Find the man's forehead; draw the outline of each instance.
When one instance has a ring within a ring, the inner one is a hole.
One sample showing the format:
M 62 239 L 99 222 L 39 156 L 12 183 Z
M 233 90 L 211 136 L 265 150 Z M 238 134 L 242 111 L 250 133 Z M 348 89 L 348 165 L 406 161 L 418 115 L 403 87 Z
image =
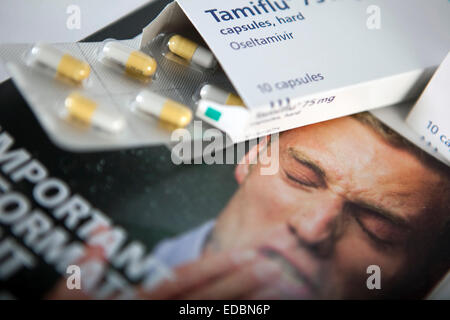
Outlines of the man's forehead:
M 389 171 L 400 172 L 405 168 L 413 167 L 417 170 L 426 171 L 432 171 L 425 167 L 417 157 L 405 149 L 398 148 L 390 144 L 373 130 L 350 117 L 346 117 L 293 130 L 284 133 L 280 139 L 280 147 L 285 153 L 289 149 L 302 156 L 327 166 L 328 170 L 341 172 L 343 174 L 352 174 L 348 171 L 358 171 L 367 172 L 367 167 L 374 167 L 375 171 L 370 174 L 383 174 Z
M 373 166 L 376 162 L 385 162 L 385 154 L 392 151 L 393 147 L 387 144 L 368 128 L 348 116 L 347 118 L 338 119 L 327 122 L 296 129 L 283 134 L 280 140 L 280 146 L 283 152 L 289 149 L 293 150 L 298 154 L 308 158 L 327 167 L 328 171 L 335 171 L 342 174 L 349 175 L 352 171 L 365 170 L 369 166 Z

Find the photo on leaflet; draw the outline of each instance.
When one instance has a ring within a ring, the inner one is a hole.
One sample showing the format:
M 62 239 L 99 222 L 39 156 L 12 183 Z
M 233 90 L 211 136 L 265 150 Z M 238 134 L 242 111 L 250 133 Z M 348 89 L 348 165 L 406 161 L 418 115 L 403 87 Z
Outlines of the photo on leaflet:
M 172 163 L 170 151 L 162 147 L 102 155 L 107 161 L 98 177 L 103 177 L 82 195 L 103 210 L 115 224 L 124 228 L 130 235 L 145 244 L 154 259 L 170 270 L 170 278 L 153 284 L 150 290 L 140 291 L 139 298 L 158 299 L 376 299 L 423 298 L 437 285 L 450 267 L 450 199 L 450 169 L 409 142 L 367 112 L 286 131 L 253 147 L 238 165 L 176 165 Z M 81 293 L 61 289 L 62 277 L 53 275 L 49 281 L 40 279 L 40 284 L 47 289 L 44 297 L 54 299 L 70 297 Z M 90 299 L 90 293 L 98 295 L 100 283 L 83 282 L 91 291 L 83 291 L 81 297 Z M 278 170 L 270 174 L 261 174 L 269 162 L 276 162 Z M 77 177 L 79 185 L 97 180 Z M 117 262 L 117 255 L 109 261 L 113 267 Z M 137 282 L 132 287 L 139 288 L 143 283 Z M 106 177 L 118 183 L 105 182 Z M 117 298 L 103 294 L 102 298 Z M 35 278 L 40 270 L 34 270 Z
M 383 124 L 368 112 L 291 130 L 279 134 L 277 159 L 279 168 L 276 173 L 269 175 L 261 174 L 265 157 L 270 157 L 274 152 L 264 153 L 254 164 L 242 163 L 234 168 L 234 177 L 238 185 L 232 197 L 216 216 L 174 238 L 162 240 L 152 252 L 174 270 L 175 282 L 180 281 L 179 289 L 166 296 L 164 283 L 151 296 L 169 298 L 186 298 L 251 299 L 255 298 L 282 299 L 361 299 L 424 298 L 449 268 L 450 210 L 450 169 L 418 148 Z M 185 277 L 200 278 L 185 288 Z M 269 141 L 266 148 L 275 142 Z

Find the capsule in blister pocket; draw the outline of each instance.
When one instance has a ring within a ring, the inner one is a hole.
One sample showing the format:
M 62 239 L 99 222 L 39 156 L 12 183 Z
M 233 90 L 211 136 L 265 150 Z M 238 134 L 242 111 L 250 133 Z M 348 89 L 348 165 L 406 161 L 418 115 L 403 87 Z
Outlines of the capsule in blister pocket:
M 196 43 L 188 39 L 177 34 L 174 34 L 169 36 L 167 44 L 169 51 L 178 56 L 182 58 L 188 62 L 192 63 L 206 69 L 213 69 L 217 65 L 217 61 L 215 57 L 212 52 Z
M 135 103 L 136 109 L 143 113 L 153 116 L 178 128 L 184 128 L 191 123 L 193 116 L 192 110 L 186 106 L 170 99 L 157 94 L 148 90 L 143 90 L 136 96 Z
M 51 70 L 57 75 L 62 76 L 76 83 L 80 83 L 89 77 L 91 71 L 89 64 L 59 50 L 48 44 L 38 43 L 31 50 L 28 61 L 30 65 L 40 65 Z
M 103 108 L 96 101 L 85 96 L 77 92 L 73 92 L 65 100 L 65 107 L 63 115 L 66 120 L 78 122 L 90 127 L 94 127 L 108 133 L 115 134 L 122 132 L 126 125 L 123 117 L 114 111 Z
M 245 106 L 245 105 L 241 98 L 235 94 L 224 90 L 218 87 L 208 84 L 204 84 L 200 90 L 200 95 L 201 99 L 213 101 L 223 105 L 240 106 Z
M 154 75 L 157 69 L 157 63 L 154 58 L 138 50 L 126 46 L 118 42 L 107 42 L 103 48 L 102 53 L 102 60 L 105 60 L 118 66 L 125 71 L 128 75 L 142 79 L 149 79 Z

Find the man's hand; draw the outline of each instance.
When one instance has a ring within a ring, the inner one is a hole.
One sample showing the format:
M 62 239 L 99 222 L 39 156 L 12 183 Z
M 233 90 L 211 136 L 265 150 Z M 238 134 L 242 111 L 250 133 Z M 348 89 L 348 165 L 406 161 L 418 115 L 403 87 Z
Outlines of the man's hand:
M 142 299 L 212 299 L 216 300 L 227 299 L 242 299 L 253 296 L 262 289 L 277 281 L 281 275 L 281 270 L 280 266 L 259 254 L 255 251 L 250 250 L 248 251 L 237 251 L 215 254 L 208 254 L 196 261 L 178 268 L 174 270 L 174 279 L 165 281 L 157 287 L 150 293 L 140 290 L 138 297 Z

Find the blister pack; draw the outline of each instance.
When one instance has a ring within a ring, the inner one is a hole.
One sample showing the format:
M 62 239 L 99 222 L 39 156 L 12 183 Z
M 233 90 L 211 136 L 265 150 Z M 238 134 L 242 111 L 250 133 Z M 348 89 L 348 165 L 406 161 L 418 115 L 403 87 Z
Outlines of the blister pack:
M 119 41 L 111 39 L 96 43 L 36 44 L 0 44 L 0 55 L 14 81 L 49 136 L 59 147 L 77 152 L 108 150 L 173 143 L 172 134 L 176 129 L 184 128 L 189 131 L 191 140 L 202 140 L 204 131 L 215 125 L 214 121 L 205 121 L 201 131 L 192 129 L 199 101 L 206 99 L 218 104 L 243 106 L 242 100 L 235 94 L 232 86 L 210 51 L 184 35 L 161 33 L 145 47 L 140 47 L 138 39 Z M 208 114 L 197 113 L 198 119 L 208 118 Z

